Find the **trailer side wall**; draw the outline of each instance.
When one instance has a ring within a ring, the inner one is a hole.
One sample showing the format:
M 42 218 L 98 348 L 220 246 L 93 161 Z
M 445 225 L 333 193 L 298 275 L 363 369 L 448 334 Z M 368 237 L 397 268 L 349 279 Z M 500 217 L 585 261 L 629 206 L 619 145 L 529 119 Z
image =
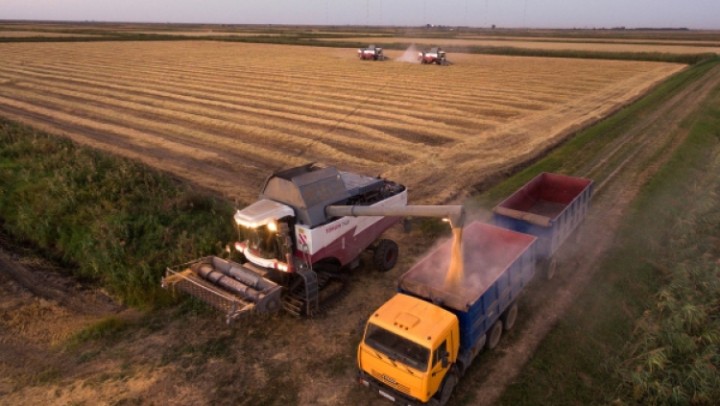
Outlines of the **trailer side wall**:
M 460 350 L 461 356 L 468 357 L 484 336 L 510 305 L 516 300 L 523 290 L 532 279 L 535 273 L 535 250 L 531 247 L 521 254 L 480 297 L 467 311 L 460 311 L 450 308 L 445 308 L 458 316 L 460 331 Z
M 498 205 L 494 211 L 493 218 L 493 223 L 504 228 L 533 235 L 538 237 L 537 254 L 540 259 L 549 259 L 584 219 L 588 210 L 592 193 L 592 180 L 550 173 L 542 173 L 529 182 L 516 192 Z

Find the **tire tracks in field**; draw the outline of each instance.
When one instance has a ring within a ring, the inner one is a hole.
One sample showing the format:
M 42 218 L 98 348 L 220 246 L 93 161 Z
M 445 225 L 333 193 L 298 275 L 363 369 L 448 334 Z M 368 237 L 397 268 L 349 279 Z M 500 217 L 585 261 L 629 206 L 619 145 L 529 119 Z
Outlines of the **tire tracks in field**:
M 466 379 L 480 383 L 462 394 L 474 397 L 474 404 L 483 406 L 496 404 L 507 386 L 511 384 L 546 336 L 562 318 L 578 296 L 589 284 L 607 249 L 611 246 L 622 217 L 643 186 L 662 165 L 669 160 L 675 150 L 686 138 L 689 130 L 680 127 L 681 123 L 701 106 L 711 90 L 720 84 L 720 66 L 716 66 L 666 101 L 630 128 L 613 144 L 605 147 L 599 160 L 587 164 L 578 172 L 590 176 L 609 169 L 597 183 L 596 194 L 592 209 L 581 232 L 584 240 L 575 246 L 563 248 L 559 258 L 565 263 L 559 270 L 564 276 L 548 284 L 535 283 L 535 289 L 542 288 L 547 291 L 534 293 L 525 298 L 535 303 L 538 310 L 531 314 L 518 338 L 504 343 L 498 348 L 500 355 L 499 359 L 484 362 L 481 370 L 476 367 L 472 368 Z M 577 266 L 570 275 L 570 266 Z M 619 155 L 623 155 L 615 163 L 611 164 Z

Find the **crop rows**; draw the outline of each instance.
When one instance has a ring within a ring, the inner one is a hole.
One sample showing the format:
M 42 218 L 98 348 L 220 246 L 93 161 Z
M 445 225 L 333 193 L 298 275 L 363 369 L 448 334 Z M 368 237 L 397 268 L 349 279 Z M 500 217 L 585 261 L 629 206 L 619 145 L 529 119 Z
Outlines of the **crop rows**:
M 558 140 L 576 126 L 599 117 L 625 103 L 683 66 L 657 63 L 521 58 L 474 55 L 454 55 L 455 65 L 444 68 L 397 62 L 360 62 L 352 49 L 199 42 L 0 44 L 0 114 L 29 123 L 91 145 L 143 161 L 240 200 L 249 201 L 256 196 L 261 180 L 273 170 L 314 160 L 372 174 L 383 174 L 413 187 L 416 200 L 441 200 L 499 169 L 532 155 Z M 439 176 L 449 171 L 453 176 Z

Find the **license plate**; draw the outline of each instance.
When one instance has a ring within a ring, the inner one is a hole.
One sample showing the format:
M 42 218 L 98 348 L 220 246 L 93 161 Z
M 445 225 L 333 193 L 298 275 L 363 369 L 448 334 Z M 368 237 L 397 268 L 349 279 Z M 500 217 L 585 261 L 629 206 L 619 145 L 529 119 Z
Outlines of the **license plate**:
M 395 402 L 395 397 L 381 390 L 379 390 L 379 394 L 384 397 L 393 402 Z

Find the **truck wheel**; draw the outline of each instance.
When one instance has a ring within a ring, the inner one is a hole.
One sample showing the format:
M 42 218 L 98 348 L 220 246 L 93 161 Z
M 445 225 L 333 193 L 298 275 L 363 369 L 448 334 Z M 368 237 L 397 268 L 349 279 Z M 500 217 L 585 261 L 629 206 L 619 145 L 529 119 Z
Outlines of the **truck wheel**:
M 374 251 L 373 261 L 375 268 L 381 272 L 386 272 L 392 269 L 396 264 L 398 257 L 398 246 L 394 241 L 386 239 L 381 239 L 378 243 Z
M 501 319 L 502 319 L 503 323 L 504 331 L 508 331 L 512 329 L 517 319 L 518 312 L 518 308 L 517 303 L 513 303 L 506 311 Z
M 558 266 L 557 259 L 553 258 L 546 262 L 545 274 L 547 281 L 552 280 L 555 275 Z
M 454 389 L 458 382 L 458 376 L 454 371 L 450 371 L 441 390 L 437 405 L 442 406 L 447 404 L 454 390 Z
M 487 348 L 490 350 L 496 348 L 499 342 L 502 335 L 503 328 L 503 324 L 501 320 L 498 320 L 491 329 L 488 341 Z

